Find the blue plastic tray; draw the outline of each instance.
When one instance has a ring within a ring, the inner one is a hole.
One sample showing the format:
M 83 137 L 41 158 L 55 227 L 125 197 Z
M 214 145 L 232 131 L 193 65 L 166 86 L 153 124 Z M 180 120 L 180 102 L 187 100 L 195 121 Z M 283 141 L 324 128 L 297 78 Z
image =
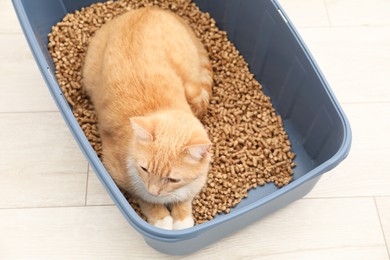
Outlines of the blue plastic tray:
M 54 99 L 62 115 L 78 144 L 103 185 L 132 227 L 142 234 L 145 240 L 151 247 L 168 254 L 185 254 L 195 251 L 224 237 L 302 197 L 312 189 L 322 174 L 338 165 L 348 154 L 351 143 L 351 131 L 348 121 L 324 77 L 289 19 L 277 2 L 270 0 L 194 0 L 202 10 L 210 13 L 220 28 L 227 31 L 229 39 L 233 42 L 248 62 L 256 78 L 263 86 L 264 92 L 269 95 L 278 113 L 282 116 L 285 127 L 292 143 L 292 149 L 296 153 L 294 181 L 279 190 L 272 184 L 252 190 L 247 198 L 228 214 L 219 216 L 212 220 L 189 229 L 174 231 L 158 229 L 142 220 L 130 206 L 109 175 L 92 148 L 73 115 L 54 76 L 55 68 L 47 49 L 48 35 L 54 25 L 68 13 L 99 1 L 91 0 L 12 0 L 27 40 L 41 72 Z

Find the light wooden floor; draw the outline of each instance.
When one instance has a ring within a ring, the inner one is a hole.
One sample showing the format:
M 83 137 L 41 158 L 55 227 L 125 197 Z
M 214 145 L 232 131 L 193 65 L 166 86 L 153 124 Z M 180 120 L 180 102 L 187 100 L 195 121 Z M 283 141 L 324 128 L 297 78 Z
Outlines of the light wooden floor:
M 353 144 L 349 157 L 336 169 L 325 174 L 313 191 L 304 198 L 265 218 L 253 225 L 188 257 L 190 259 L 389 259 L 390 235 L 390 171 L 388 166 L 390 158 L 390 23 L 390 0 L 282 0 L 282 4 L 314 55 L 348 116 L 353 130 Z M 90 169 L 57 110 L 41 77 L 20 28 L 9 0 L 0 0 L 0 259 L 127 259 L 170 258 L 155 251 L 147 246 L 140 235 L 127 224 Z

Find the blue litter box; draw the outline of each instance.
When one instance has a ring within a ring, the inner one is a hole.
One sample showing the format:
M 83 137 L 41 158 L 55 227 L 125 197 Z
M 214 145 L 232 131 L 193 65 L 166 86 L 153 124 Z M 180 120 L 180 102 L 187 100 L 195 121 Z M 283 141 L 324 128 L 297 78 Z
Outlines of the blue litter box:
M 78 144 L 103 185 L 131 226 L 141 233 L 148 244 L 155 249 L 164 253 L 176 255 L 190 253 L 221 239 L 302 197 L 312 189 L 322 174 L 337 166 L 348 154 L 351 144 L 351 131 L 348 121 L 325 79 L 293 25 L 276 0 L 193 0 L 202 10 L 210 13 L 221 29 L 227 31 L 229 39 L 234 43 L 249 64 L 256 78 L 263 86 L 264 92 L 269 95 L 278 113 L 282 116 L 285 127 L 291 141 L 293 150 L 296 154 L 294 181 L 279 190 L 272 184 L 249 191 L 249 196 L 227 215 L 221 215 L 210 221 L 185 230 L 173 231 L 159 229 L 147 223 L 136 214 L 115 184 L 95 153 L 77 122 L 55 78 L 55 68 L 47 47 L 48 41 L 48 34 L 53 26 L 67 14 L 98 1 L 92 0 L 13 0 L 15 9 L 27 40 L 41 72 L 54 99 L 61 113 Z

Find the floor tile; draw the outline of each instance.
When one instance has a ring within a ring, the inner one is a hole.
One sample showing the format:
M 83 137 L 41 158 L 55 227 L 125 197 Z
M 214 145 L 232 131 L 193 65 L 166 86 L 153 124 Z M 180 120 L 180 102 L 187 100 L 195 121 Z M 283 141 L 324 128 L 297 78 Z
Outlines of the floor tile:
M 16 13 L 14 10 L 11 0 L 3 0 L 1 1 L 0 2 L 0 33 L 21 33 L 22 31 L 18 21 Z
M 343 107 L 351 124 L 352 130 L 352 146 L 349 156 L 337 167 L 324 175 L 307 197 L 323 197 L 358 196 L 379 196 L 390 195 L 390 175 L 386 163 L 389 159 L 390 138 L 388 133 L 390 132 L 390 123 L 388 119 L 390 116 L 390 103 L 380 103 L 376 104 L 344 104 Z
M 326 6 L 324 0 L 279 0 L 279 2 L 286 13 L 291 20 L 294 25 L 298 27 L 311 27 L 326 26 L 330 26 L 330 24 L 327 13 Z
M 387 244 L 388 251 L 389 255 L 389 260 L 390 258 L 390 197 L 379 197 L 375 198 L 379 215 L 382 225 L 383 233 L 385 237 Z
M 73 205 L 84 205 L 85 201 L 87 170 L 87 163 L 63 120 L 58 112 L 50 112 L 46 113 L 32 113 L 0 114 L 0 199 L 0 208 L 27 207 L 66 206 Z
M 265 259 L 269 260 L 290 259 L 388 259 L 377 215 L 374 210 L 375 206 L 372 198 L 357 199 L 324 199 L 300 200 L 277 212 L 254 225 L 247 228 L 235 235 L 227 238 L 195 255 L 202 259 L 209 259 L 222 253 L 232 259 Z
M 312 52 L 315 58 L 339 101 L 344 102 L 377 102 L 390 101 L 390 26 L 383 27 L 362 27 L 340 28 L 302 28 L 299 30 L 310 51 Z
M 37 111 L 57 111 L 57 108 L 54 103 L 36 64 L 25 39 L 23 35 L 17 34 L 0 34 L 0 49 L 2 50 L 0 53 L 0 83 L 0 112 L 14 112 Z
M 117 208 L 113 206 L 103 206 L 101 207 L 77 207 L 34 209 L 22 209 L 0 210 L 0 243 L 1 247 L 0 254 L 0 259 L 124 259 L 125 256 L 130 255 L 132 251 L 141 249 L 146 247 L 141 236 L 137 232 L 133 230 L 122 216 Z
M 91 167 L 89 167 L 88 176 L 87 200 L 86 203 L 88 205 L 113 205 L 114 203 L 110 196 L 108 194 L 105 189 L 102 185 L 95 173 Z
M 245 229 L 185 258 L 186 259 L 314 259 L 387 259 L 387 254 L 378 217 L 376 213 L 374 200 L 370 198 L 357 198 L 353 199 L 324 199 L 302 200 L 298 201 Z M 19 258 L 51 258 L 55 256 L 64 259 L 140 259 L 144 258 L 175 259 L 158 253 L 145 244 L 141 235 L 132 229 L 114 206 L 88 206 L 90 207 L 0 210 L 0 243 L 2 247 L 0 258 L 12 259 Z
M 338 26 L 361 25 L 375 25 L 390 24 L 390 1 L 386 0 L 369 0 L 371 1 L 363 0 L 325 0 L 328 10 L 332 26 Z

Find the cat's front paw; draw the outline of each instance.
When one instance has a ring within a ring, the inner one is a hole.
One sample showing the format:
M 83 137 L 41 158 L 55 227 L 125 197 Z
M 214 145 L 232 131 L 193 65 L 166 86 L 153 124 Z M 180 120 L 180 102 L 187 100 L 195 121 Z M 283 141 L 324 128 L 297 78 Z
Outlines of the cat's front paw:
M 192 217 L 193 216 L 189 216 L 181 220 L 175 220 L 173 223 L 173 230 L 177 230 L 189 228 L 194 226 L 194 221 Z
M 157 221 L 153 224 L 153 225 L 159 228 L 163 229 L 172 230 L 173 228 L 173 218 L 171 216 L 167 216 L 162 219 Z

